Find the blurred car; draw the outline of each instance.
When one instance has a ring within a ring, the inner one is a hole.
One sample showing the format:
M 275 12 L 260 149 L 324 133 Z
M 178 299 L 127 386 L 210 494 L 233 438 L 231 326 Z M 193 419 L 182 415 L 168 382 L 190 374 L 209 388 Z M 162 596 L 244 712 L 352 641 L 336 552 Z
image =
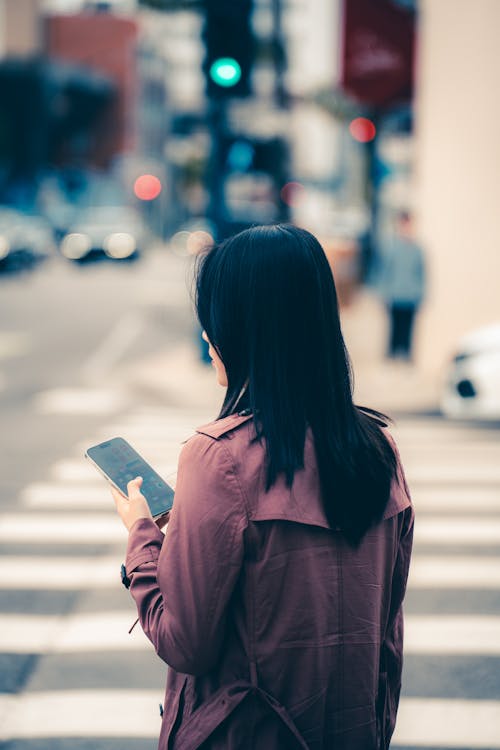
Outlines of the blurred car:
M 5 267 L 9 264 L 15 263 L 19 265 L 33 263 L 43 259 L 55 252 L 55 242 L 51 227 L 44 217 L 34 214 L 27 214 L 10 207 L 0 207 L 0 266 Z
M 104 254 L 110 258 L 120 260 L 131 258 L 137 255 L 143 247 L 146 239 L 146 233 L 144 225 L 139 215 L 129 208 L 101 206 L 85 210 L 79 213 L 71 229 L 63 236 L 60 246 L 61 253 L 68 259 L 79 261 L 91 255 Z
M 459 342 L 456 354 L 449 366 L 441 397 L 441 410 L 447 416 L 453 418 L 488 419 L 500 420 L 500 322 L 477 330 L 462 338 Z
M 81 261 L 91 256 L 104 255 L 112 259 L 121 260 L 135 258 L 148 241 L 148 233 L 144 222 L 139 212 L 130 206 L 119 185 L 112 181 L 100 178 L 90 182 L 89 188 L 76 206 L 72 219 L 61 239 L 60 246 L 61 253 L 70 260 Z

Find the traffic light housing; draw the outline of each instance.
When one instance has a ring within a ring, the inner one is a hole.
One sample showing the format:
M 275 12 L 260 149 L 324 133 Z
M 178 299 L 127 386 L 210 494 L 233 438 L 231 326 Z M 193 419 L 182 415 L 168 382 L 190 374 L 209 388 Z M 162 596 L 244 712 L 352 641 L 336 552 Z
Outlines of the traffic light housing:
M 206 92 L 209 97 L 217 99 L 236 97 L 245 97 L 251 95 L 250 76 L 255 53 L 255 42 L 251 22 L 253 0 L 204 0 L 205 20 L 203 32 L 203 38 L 205 45 L 205 56 L 203 65 L 206 81 Z

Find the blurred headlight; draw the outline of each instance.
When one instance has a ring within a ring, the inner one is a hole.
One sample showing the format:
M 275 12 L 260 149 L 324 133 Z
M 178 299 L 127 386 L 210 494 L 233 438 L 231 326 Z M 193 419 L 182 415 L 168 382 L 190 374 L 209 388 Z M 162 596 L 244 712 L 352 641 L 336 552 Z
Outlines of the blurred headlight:
M 136 249 L 136 240 L 131 234 L 122 232 L 124 233 L 114 233 L 110 235 L 104 240 L 103 245 L 104 250 L 109 257 L 117 259 L 127 258 L 133 254 Z
M 61 245 L 61 251 L 63 255 L 69 259 L 73 259 L 75 260 L 83 258 L 91 249 L 92 245 L 91 240 L 87 235 L 80 233 L 72 233 L 65 236 Z
M 6 258 L 9 253 L 10 249 L 10 244 L 7 238 L 1 235 L 0 236 L 0 260 Z

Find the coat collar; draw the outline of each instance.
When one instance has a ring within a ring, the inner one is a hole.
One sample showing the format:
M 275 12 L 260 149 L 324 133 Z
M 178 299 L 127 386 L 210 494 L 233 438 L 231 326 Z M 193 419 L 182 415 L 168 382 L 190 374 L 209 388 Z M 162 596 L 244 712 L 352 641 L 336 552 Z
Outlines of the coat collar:
M 253 415 L 245 410 L 239 413 L 231 415 L 222 419 L 215 420 L 209 423 L 196 428 L 196 432 L 218 439 L 236 428 L 252 419 Z

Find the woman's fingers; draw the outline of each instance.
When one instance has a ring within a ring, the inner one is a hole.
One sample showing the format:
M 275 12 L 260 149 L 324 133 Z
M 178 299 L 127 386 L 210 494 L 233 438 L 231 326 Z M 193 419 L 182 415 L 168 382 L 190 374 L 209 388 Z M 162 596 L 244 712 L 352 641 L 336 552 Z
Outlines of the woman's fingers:
M 140 488 L 143 482 L 143 478 L 139 476 L 134 479 L 129 481 L 127 485 L 128 496 L 129 500 L 134 500 L 137 496 L 141 495 Z
M 120 492 L 114 487 L 111 485 L 110 487 L 111 493 L 116 504 L 117 508 L 123 504 L 124 502 L 128 502 L 128 499 Z
M 144 518 L 151 518 L 151 512 L 146 500 L 140 491 L 140 488 L 143 482 L 142 477 L 138 477 L 128 482 L 127 487 L 128 497 L 125 497 L 113 487 L 111 489 L 118 513 L 129 531 L 137 519 Z

